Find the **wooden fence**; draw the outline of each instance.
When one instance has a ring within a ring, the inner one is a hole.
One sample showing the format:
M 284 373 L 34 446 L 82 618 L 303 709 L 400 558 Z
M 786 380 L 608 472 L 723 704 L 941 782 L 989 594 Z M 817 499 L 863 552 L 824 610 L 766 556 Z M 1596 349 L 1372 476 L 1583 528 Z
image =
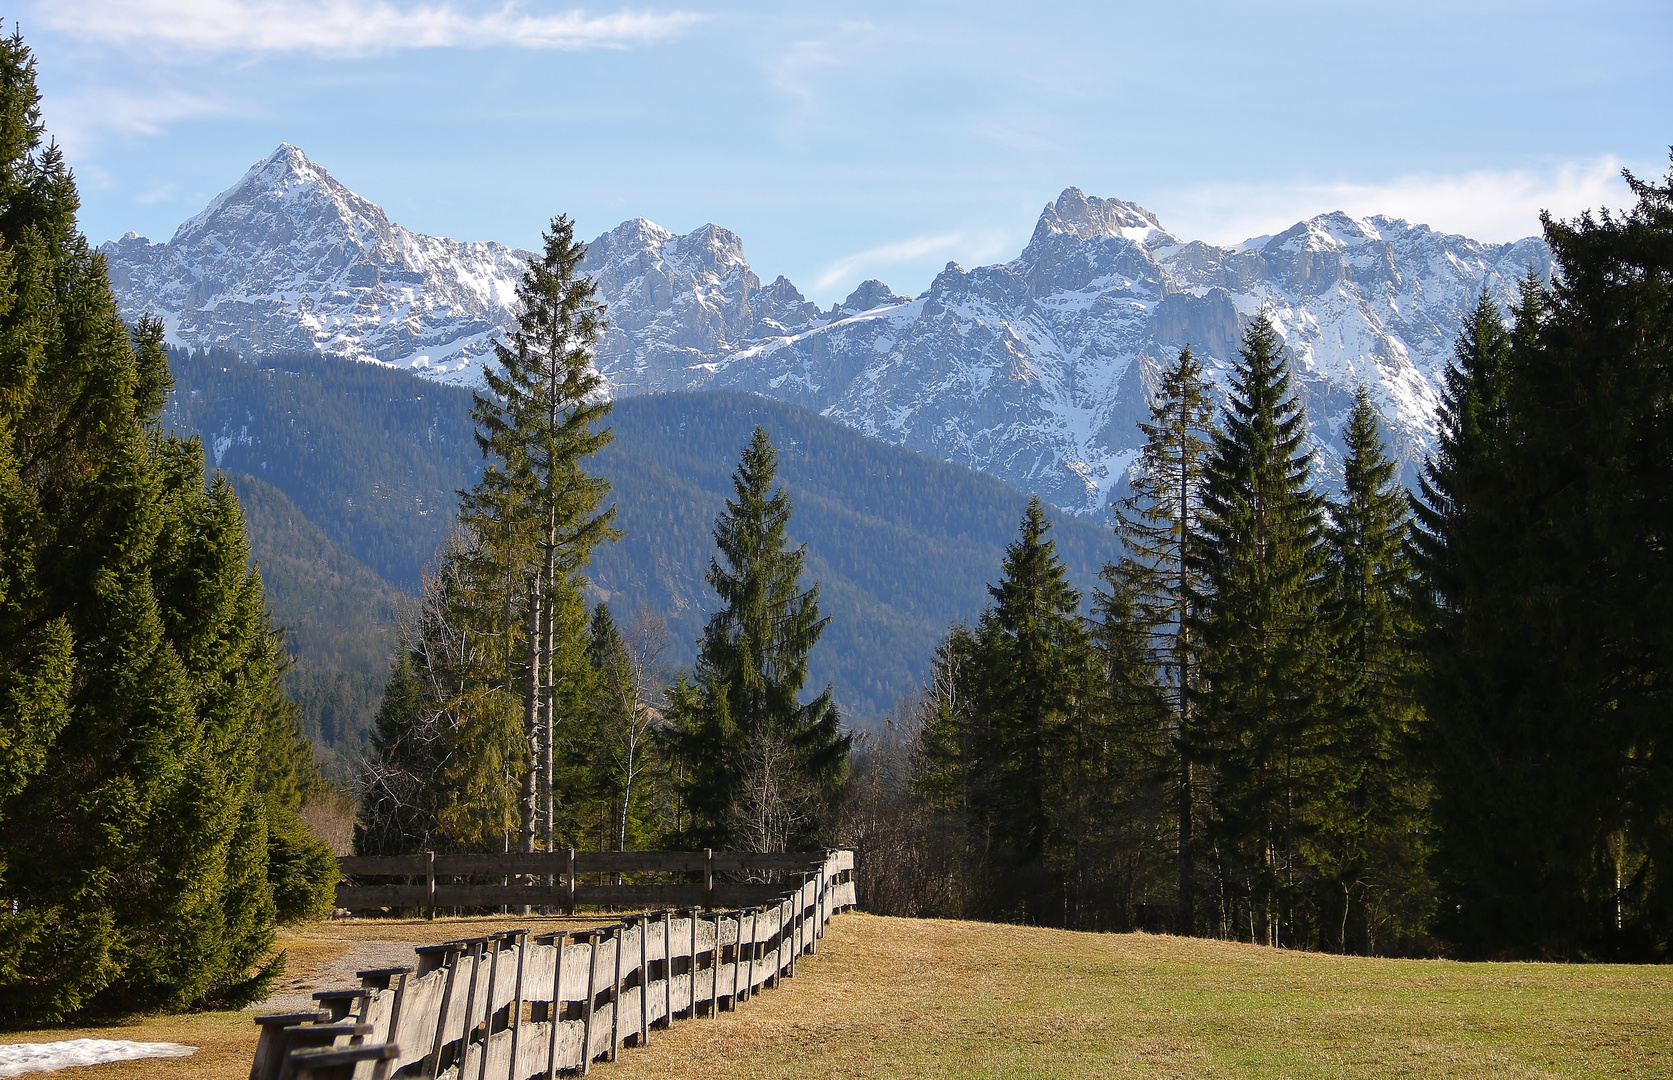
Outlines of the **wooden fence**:
M 822 853 L 793 867 L 801 884 L 769 886 L 778 892 L 771 902 L 726 909 L 651 912 L 591 930 L 533 935 L 524 929 L 415 949 L 414 966 L 360 972 L 361 987 L 317 993 L 318 1011 L 258 1017 L 262 1030 L 250 1080 L 423 1077 L 445 1080 L 532 1080 L 588 1070 L 600 1057 L 614 1060 L 621 1046 L 645 1044 L 654 1027 L 735 1009 L 759 991 L 794 975 L 798 956 L 815 952 L 831 917 L 855 904 L 851 851 Z M 740 866 L 761 857 L 699 852 L 694 858 L 716 868 Z M 559 886 L 495 886 L 497 897 Z M 725 895 L 711 877 L 699 886 L 715 896 Z M 442 887 L 427 881 L 422 887 L 440 898 Z M 499 898 L 471 903 L 523 903 Z M 572 856 L 579 866 L 595 856 Z
M 343 877 L 359 881 L 337 885 L 336 906 L 349 910 L 408 908 L 428 911 L 432 918 L 437 908 L 523 906 L 562 909 L 573 914 L 582 905 L 637 909 L 665 907 L 733 907 L 765 904 L 787 892 L 790 884 L 724 880 L 725 875 L 760 875 L 818 871 L 826 853 L 672 852 L 578 852 L 572 849 L 547 853 L 515 853 L 476 855 L 437 855 L 432 853 L 392 857 L 340 857 L 339 864 Z M 689 875 L 699 880 L 677 883 L 581 884 L 584 875 Z M 358 883 L 369 877 L 385 880 L 380 884 Z

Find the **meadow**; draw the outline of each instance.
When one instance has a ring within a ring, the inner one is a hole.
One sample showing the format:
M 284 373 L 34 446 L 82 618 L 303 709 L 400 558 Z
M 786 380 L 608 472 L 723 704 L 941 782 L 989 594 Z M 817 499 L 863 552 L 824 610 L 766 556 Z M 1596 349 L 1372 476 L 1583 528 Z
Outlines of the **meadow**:
M 1095 934 L 968 922 L 895 919 L 852 913 L 836 918 L 816 957 L 803 958 L 796 978 L 714 1021 L 681 1022 L 594 1073 L 623 1080 L 764 1080 L 776 1077 L 1005 1078 L 1091 1078 L 1666 1077 L 1673 1074 L 1673 966 L 1460 963 L 1344 957 L 1144 934 Z M 190 1059 L 141 1061 L 79 1070 L 77 1078 L 178 1077 L 182 1080 L 240 1080 L 247 1075 L 256 1028 L 247 1012 L 147 1018 L 116 1026 L 6 1035 L 3 1040 L 86 1037 L 188 1042 L 203 1048 Z M 368 940 L 435 941 L 511 924 L 476 920 L 311 926 L 288 933 L 292 986 L 310 986 L 322 968 Z

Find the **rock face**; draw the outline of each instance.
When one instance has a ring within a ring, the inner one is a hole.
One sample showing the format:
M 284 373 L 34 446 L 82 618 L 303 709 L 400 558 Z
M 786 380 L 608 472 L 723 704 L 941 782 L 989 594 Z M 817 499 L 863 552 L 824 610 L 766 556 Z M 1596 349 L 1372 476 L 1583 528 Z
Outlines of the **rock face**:
M 1328 214 L 1232 248 L 1179 240 L 1134 204 L 1088 197 L 1072 187 L 1044 210 L 1026 250 L 1013 262 L 967 270 L 950 263 L 920 298 L 888 298 L 733 353 L 714 369 L 713 383 L 803 403 L 875 436 L 981 469 L 1080 514 L 1102 514 L 1143 442 L 1138 428 L 1161 366 L 1187 344 L 1204 360 L 1223 395 L 1243 329 L 1264 305 L 1287 341 L 1325 479 L 1340 475 L 1339 431 L 1359 384 L 1368 387 L 1408 479 L 1432 444 L 1442 378 L 1461 322 L 1482 292 L 1506 302 L 1522 274 L 1549 271 L 1549 253 L 1539 240 L 1492 246 L 1396 220 Z
M 412 368 L 451 381 L 473 381 L 481 358 L 491 353 L 491 338 L 511 321 L 516 287 L 529 253 L 491 242 L 462 243 L 415 233 L 389 221 L 381 208 L 347 189 L 288 143 L 252 167 L 239 182 L 182 225 L 167 244 L 155 244 L 133 233 L 102 247 L 121 309 L 129 319 L 147 312 L 163 319 L 171 342 L 195 347 L 224 346 L 252 353 L 309 351 Z
M 1496 246 L 1393 219 L 1325 214 L 1229 248 L 1179 239 L 1142 206 L 1068 190 L 1044 209 L 1025 251 L 1009 263 L 970 269 L 950 263 L 924 294 L 911 299 L 869 280 L 828 312 L 809 302 L 782 276 L 763 287 L 732 232 L 711 224 L 682 236 L 637 218 L 593 240 L 581 269 L 597 281 L 611 321 L 596 360 L 614 395 L 706 387 L 742 389 L 811 407 L 872 435 L 985 471 L 1078 514 L 1103 514 L 1137 454 L 1149 393 L 1162 366 L 1188 343 L 1204 360 L 1223 395 L 1243 328 L 1264 306 L 1288 343 L 1325 479 L 1340 474 L 1339 430 L 1359 384 L 1368 387 L 1408 479 L 1432 444 L 1442 376 L 1463 317 L 1482 293 L 1508 302 L 1520 276 L 1550 271 L 1550 253 L 1537 238 Z M 492 337 L 512 324 L 515 286 L 529 253 L 490 243 L 462 244 L 405 231 L 286 145 L 160 246 L 131 235 L 104 247 L 123 312 L 161 314 L 175 343 L 259 352 L 302 349 L 414 368 L 429 377 L 474 383 Z

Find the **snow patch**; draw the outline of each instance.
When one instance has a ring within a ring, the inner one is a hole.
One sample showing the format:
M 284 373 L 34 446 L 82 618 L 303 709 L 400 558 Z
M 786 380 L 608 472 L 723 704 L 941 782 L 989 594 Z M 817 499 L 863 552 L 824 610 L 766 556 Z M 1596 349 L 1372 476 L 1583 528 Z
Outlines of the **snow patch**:
M 187 1057 L 195 1053 L 197 1047 L 173 1043 L 147 1043 L 123 1040 L 85 1039 L 40 1043 L 16 1043 L 0 1045 L 0 1077 L 14 1077 L 27 1074 L 53 1072 L 68 1068 L 142 1059 Z

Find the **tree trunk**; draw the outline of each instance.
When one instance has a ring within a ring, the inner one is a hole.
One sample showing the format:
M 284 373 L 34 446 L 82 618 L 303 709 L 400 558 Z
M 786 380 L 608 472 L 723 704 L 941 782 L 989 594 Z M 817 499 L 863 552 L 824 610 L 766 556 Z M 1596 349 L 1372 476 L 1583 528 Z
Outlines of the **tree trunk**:
M 540 734 L 537 724 L 539 689 L 541 682 L 540 625 L 540 576 L 531 575 L 529 587 L 527 649 L 529 670 L 525 707 L 525 733 L 530 749 L 529 766 L 523 776 L 520 852 L 533 853 L 536 830 L 537 798 L 537 779 L 540 763 Z

